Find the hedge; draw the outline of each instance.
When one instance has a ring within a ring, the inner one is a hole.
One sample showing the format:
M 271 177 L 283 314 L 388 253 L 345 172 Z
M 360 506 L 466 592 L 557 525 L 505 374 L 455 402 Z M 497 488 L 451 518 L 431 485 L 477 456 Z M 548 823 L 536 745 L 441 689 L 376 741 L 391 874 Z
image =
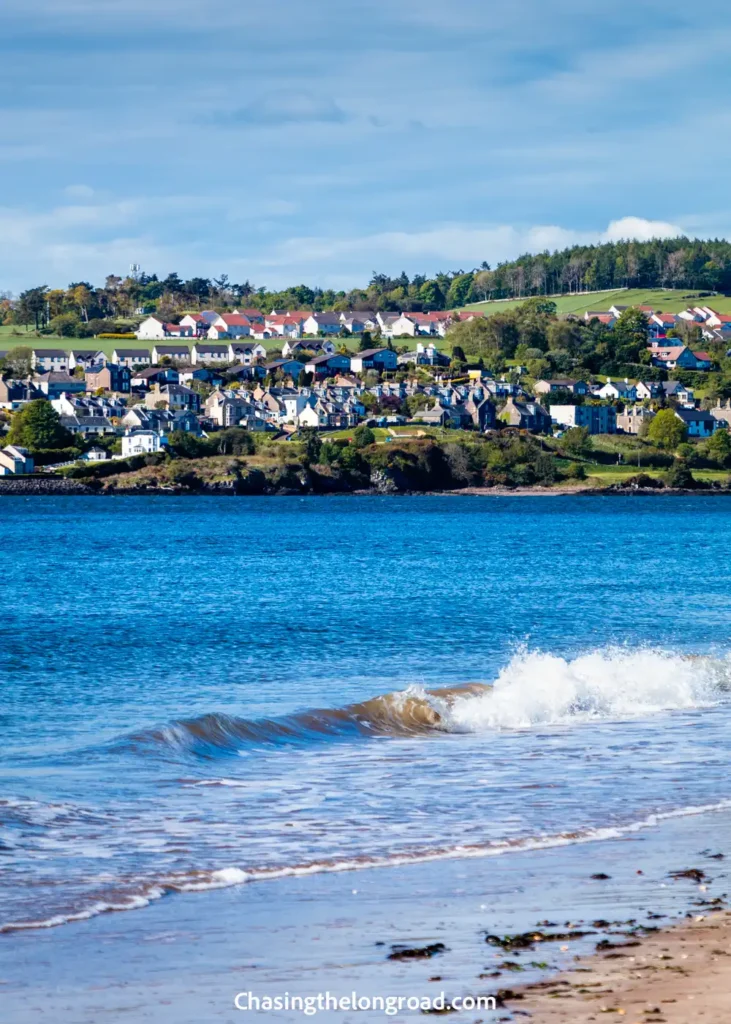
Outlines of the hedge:
M 136 334 L 132 333 L 102 333 L 96 336 L 101 339 L 137 340 Z

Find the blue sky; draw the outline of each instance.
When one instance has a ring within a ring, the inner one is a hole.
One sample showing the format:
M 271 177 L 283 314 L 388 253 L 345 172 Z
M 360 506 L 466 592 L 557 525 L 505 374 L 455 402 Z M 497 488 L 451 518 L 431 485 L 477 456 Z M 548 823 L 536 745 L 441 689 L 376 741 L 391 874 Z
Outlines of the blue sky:
M 149 272 L 216 275 L 276 287 L 295 282 L 343 288 L 367 281 L 372 270 L 397 274 L 465 268 L 582 240 L 685 232 L 705 237 L 731 234 L 731 202 L 725 182 L 731 139 L 731 6 L 720 0 L 615 0 L 603 10 L 582 0 L 132 0 L 4 0 L 0 44 L 0 291 L 84 279 L 97 282 L 137 261 Z

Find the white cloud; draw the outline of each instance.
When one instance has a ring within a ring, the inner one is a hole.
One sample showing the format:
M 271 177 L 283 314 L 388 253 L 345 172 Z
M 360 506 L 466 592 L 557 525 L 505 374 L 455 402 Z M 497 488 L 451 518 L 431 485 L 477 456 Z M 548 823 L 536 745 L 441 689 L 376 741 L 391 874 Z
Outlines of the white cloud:
M 618 220 L 612 221 L 601 237 L 601 241 L 618 241 L 628 239 L 632 239 L 640 241 L 646 241 L 657 238 L 667 238 L 678 237 L 686 232 L 678 225 L 662 221 L 650 220 L 632 216 L 627 216 Z
M 517 226 L 507 225 L 473 226 L 450 224 L 419 232 L 384 232 L 365 236 L 327 237 L 310 236 L 290 239 L 273 248 L 261 261 L 264 266 L 294 268 L 298 265 L 358 262 L 362 267 L 380 260 L 380 266 L 395 266 L 399 258 L 420 259 L 433 268 L 462 266 L 469 267 L 486 260 L 492 264 L 514 258 L 523 253 L 560 249 L 576 244 L 587 244 L 624 239 L 644 240 L 682 235 L 684 229 L 671 223 L 628 216 L 611 222 L 605 230 L 577 230 L 554 225 Z

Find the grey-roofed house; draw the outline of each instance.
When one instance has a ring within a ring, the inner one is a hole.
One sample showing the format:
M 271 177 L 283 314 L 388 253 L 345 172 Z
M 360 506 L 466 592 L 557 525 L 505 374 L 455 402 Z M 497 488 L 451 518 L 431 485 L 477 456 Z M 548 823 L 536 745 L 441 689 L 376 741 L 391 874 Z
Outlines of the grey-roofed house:
M 191 354 L 189 346 L 180 344 L 156 344 L 152 350 L 152 355 L 154 363 L 159 363 L 165 358 L 172 360 L 189 362 L 191 358 Z
M 32 349 L 31 364 L 34 370 L 42 372 L 66 372 L 69 367 L 69 358 L 67 352 L 62 349 L 49 348 L 49 349 Z
M 152 361 L 151 354 L 148 349 L 134 348 L 115 348 L 112 357 L 112 361 L 118 364 L 125 365 L 131 369 L 135 367 L 149 366 Z
M 550 414 L 537 402 L 519 402 L 510 396 L 505 405 L 498 415 L 499 420 L 506 425 L 538 433 L 552 433 L 552 422 Z
M 75 378 L 64 372 L 49 371 L 45 373 L 38 374 L 33 378 L 33 382 L 39 390 L 43 392 L 43 396 L 49 399 L 58 398 L 63 392 L 70 393 L 86 393 L 86 382 L 84 378 Z
M 98 436 L 115 433 L 115 429 L 111 422 L 105 416 L 82 416 L 70 415 L 60 417 L 60 424 L 67 429 L 73 434 L 77 434 L 84 437 L 93 436 Z

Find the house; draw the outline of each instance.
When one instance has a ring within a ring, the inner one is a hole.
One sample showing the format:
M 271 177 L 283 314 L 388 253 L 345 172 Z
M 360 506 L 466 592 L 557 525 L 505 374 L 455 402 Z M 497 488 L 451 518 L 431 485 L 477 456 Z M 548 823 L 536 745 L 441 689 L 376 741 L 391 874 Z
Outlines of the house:
M 446 407 L 437 402 L 434 407 L 421 410 L 412 418 L 416 421 L 435 426 L 440 426 L 444 427 L 449 425 L 451 418 L 450 410 Z
M 499 420 L 506 425 L 516 427 L 537 433 L 552 433 L 552 420 L 548 412 L 537 402 L 520 402 L 509 396 L 505 405 L 498 415 Z
M 117 364 L 124 365 L 131 369 L 140 366 L 149 366 L 152 361 L 150 350 L 145 349 L 115 348 L 112 354 L 112 362 Z
M 106 358 L 105 353 L 101 351 L 76 349 L 69 352 L 68 360 L 68 369 L 72 370 L 79 366 L 86 370 L 95 365 L 103 362 Z
M 642 432 L 643 426 L 651 421 L 655 415 L 654 411 L 642 405 L 638 405 L 634 406 L 628 405 L 623 412 L 616 415 L 616 423 L 618 431 L 629 434 L 637 435 Z
M 61 349 L 32 349 L 31 366 L 38 372 L 67 372 L 69 368 L 69 359 L 67 353 Z
M 338 335 L 343 326 L 340 320 L 339 314 L 330 312 L 317 312 L 309 315 L 304 321 L 302 327 L 302 332 L 306 335 Z
M 169 383 L 171 384 L 154 384 L 145 397 L 144 404 L 148 409 L 153 409 L 165 407 L 172 412 L 189 411 L 196 413 L 200 410 L 200 395 L 195 391 L 183 385 Z
M 555 405 L 551 404 L 549 409 L 551 418 L 555 423 L 567 428 L 579 427 L 587 429 L 590 434 L 613 434 L 617 432 L 616 409 L 611 405 Z
M 59 419 L 60 425 L 75 435 L 79 435 L 83 437 L 98 436 L 116 433 L 115 428 L 106 416 L 61 415 Z
M 172 366 L 164 367 L 149 367 L 145 369 L 134 371 L 130 382 L 132 387 L 146 389 L 156 383 L 160 384 L 165 383 L 178 383 L 180 376 L 180 371 L 176 368 Z
M 193 337 L 202 337 L 207 333 L 212 323 L 218 316 L 216 312 L 209 311 L 206 313 L 193 313 L 187 314 L 180 319 L 180 326 L 190 328 Z
M 635 385 L 630 384 L 628 380 L 620 381 L 612 381 L 610 377 L 604 385 L 593 390 L 592 395 L 597 398 L 613 400 L 614 399 L 619 399 L 623 401 L 635 402 L 637 399 L 637 390 Z
M 5 476 L 13 475 L 13 476 L 30 474 L 34 472 L 34 461 L 32 456 L 28 450 L 22 447 L 14 445 L 8 445 L 0 451 L 0 475 Z
M 677 368 L 701 371 L 711 369 L 712 359 L 708 353 L 702 351 L 694 352 L 684 345 L 663 346 L 658 342 L 653 342 L 648 348 L 651 355 L 651 361 L 653 365 L 669 370 Z
M 370 349 L 357 353 L 349 359 L 349 367 L 353 372 L 358 373 L 371 369 L 386 371 L 396 370 L 398 363 L 398 357 L 396 351 L 386 348 Z
M 292 377 L 296 382 L 301 371 L 305 370 L 305 364 L 294 359 L 279 359 L 263 365 L 267 374 L 272 376 L 279 372 Z M 331 358 L 328 354 L 327 358 Z
M 415 350 L 397 356 L 398 365 L 404 365 L 411 363 L 416 365 L 443 366 L 448 366 L 451 361 L 449 356 L 444 353 L 439 352 L 434 343 L 430 341 L 426 346 L 422 342 L 418 342 Z
M 587 322 L 591 322 L 592 320 L 596 320 L 608 327 L 613 327 L 616 322 L 617 315 L 612 312 L 588 311 L 584 315 L 584 320 Z
M 375 311 L 367 310 L 341 312 L 339 316 L 341 324 L 350 334 L 359 334 L 365 331 L 375 331 L 379 325 L 377 320 Z
M 258 360 L 266 357 L 267 351 L 265 346 L 257 342 L 243 343 L 239 343 L 231 342 L 228 347 L 228 363 L 239 363 L 246 366 L 250 365 Z
M 149 430 L 141 429 L 128 432 L 121 438 L 122 455 L 126 458 L 131 456 L 148 454 L 160 451 L 166 442 L 164 437 L 156 430 Z
M 497 420 L 496 409 L 493 403 L 486 397 L 480 397 L 473 391 L 464 403 L 464 410 L 469 416 L 473 425 L 477 430 L 484 431 L 494 429 L 497 424 Z
M 657 399 L 664 395 L 662 382 L 654 381 L 639 381 L 636 385 L 636 393 L 639 400 Z
M 85 376 L 86 390 L 91 392 L 101 389 L 115 392 L 130 393 L 131 377 L 132 372 L 127 366 L 106 362 L 93 365 L 86 370 Z
M 202 365 L 192 366 L 180 367 L 174 371 L 177 374 L 175 379 L 170 378 L 170 382 L 189 384 L 195 380 L 210 383 L 214 388 L 219 387 L 224 378 L 222 371 L 214 370 Z M 227 369 L 226 373 L 232 372 Z
M 661 383 L 662 394 L 667 399 L 673 399 L 683 404 L 692 403 L 694 400 L 694 391 L 684 386 L 678 381 L 666 381 Z
M 9 379 L 0 379 L 0 408 L 12 411 L 19 409 L 31 401 L 45 398 L 46 394 L 33 384 L 29 382 Z
M 273 314 L 265 317 L 264 326 L 272 331 L 273 335 L 292 338 L 300 338 L 303 332 L 303 318 L 292 316 L 285 314 Z
M 304 368 L 307 373 L 311 373 L 317 376 L 328 376 L 352 368 L 352 362 L 351 357 L 336 353 L 331 355 L 325 354 L 315 357 L 305 364 Z
M 63 372 L 51 372 L 36 375 L 33 382 L 46 398 L 50 399 L 57 398 L 62 392 L 73 393 L 86 393 L 86 383 L 85 379 L 73 377 Z
M 230 392 L 226 393 L 220 390 L 215 390 L 206 400 L 204 404 L 205 415 L 221 428 L 225 428 L 236 425 L 245 417 L 252 414 L 254 404 L 248 399 Z
M 163 319 L 157 316 L 150 316 L 141 322 L 135 333 L 138 340 L 159 340 L 164 339 L 167 335 L 165 329 L 165 323 Z
M 153 430 L 161 434 L 166 434 L 176 430 L 180 430 L 198 435 L 201 433 L 199 421 L 193 412 L 173 412 L 166 408 L 158 409 L 149 409 L 142 405 L 136 405 L 129 410 L 122 419 L 122 426 L 127 430 Z
M 717 429 L 722 428 L 731 428 L 731 399 L 724 402 L 719 399 L 716 407 L 710 410 L 712 415 L 718 422 Z
M 229 345 L 220 343 L 218 344 L 212 343 L 198 342 L 192 347 L 191 361 L 193 365 L 214 363 L 225 364 L 229 362 Z
M 558 378 L 556 379 L 539 379 L 536 383 L 533 389 L 536 394 L 547 394 L 559 391 L 568 391 L 574 394 L 581 395 L 587 395 L 589 390 L 588 384 L 584 381 L 565 378 Z
M 674 411 L 676 416 L 685 424 L 689 437 L 700 437 L 705 438 L 711 436 L 715 430 L 723 427 L 723 424 L 719 418 L 704 410 L 679 408 Z
M 303 352 L 312 353 L 313 355 L 334 354 L 336 350 L 335 344 L 329 340 L 316 341 L 316 340 L 307 339 L 305 340 L 286 340 L 282 346 L 282 356 L 295 356 Z
M 188 346 L 170 344 L 172 345 L 158 345 L 154 346 L 152 352 L 153 362 L 157 364 L 161 363 L 164 358 L 170 361 L 177 361 L 190 362 L 190 350 Z
M 83 460 L 91 462 L 104 461 L 108 460 L 110 456 L 106 449 L 96 445 L 88 449 L 81 457 Z
M 218 331 L 219 335 L 229 338 L 249 337 L 252 332 L 252 322 L 248 316 L 238 313 L 225 313 L 217 316 L 210 324 L 210 328 Z M 213 339 L 214 336 L 209 329 L 208 337 Z

